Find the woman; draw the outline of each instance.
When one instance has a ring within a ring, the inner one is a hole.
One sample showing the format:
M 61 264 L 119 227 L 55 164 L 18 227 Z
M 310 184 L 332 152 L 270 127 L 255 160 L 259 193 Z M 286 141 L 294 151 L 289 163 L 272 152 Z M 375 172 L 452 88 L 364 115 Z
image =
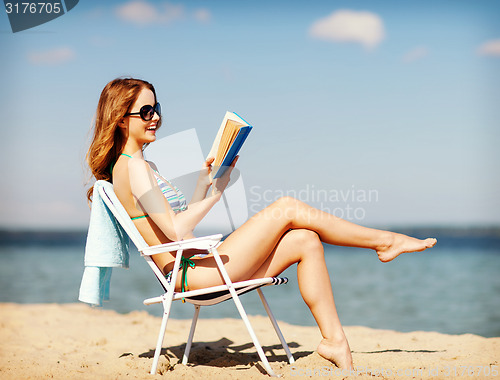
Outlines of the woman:
M 336 311 L 330 280 L 324 257 L 322 242 L 335 245 L 370 248 L 375 251 L 382 262 L 388 262 L 404 252 L 422 251 L 433 246 L 437 241 L 431 238 L 422 240 L 391 232 L 362 227 L 311 207 L 293 198 L 283 197 L 253 216 L 225 239 L 218 248 L 231 280 L 237 281 L 278 275 L 291 265 L 297 263 L 298 282 L 302 297 L 310 309 L 320 329 L 323 338 L 317 349 L 320 355 L 343 369 L 352 369 L 351 352 Z M 212 158 L 207 159 L 202 168 L 192 200 L 188 207 L 181 192 L 158 174 L 154 165 L 144 160 L 143 149 L 157 138 L 155 134 L 161 124 L 161 113 L 154 87 L 146 81 L 128 78 L 112 80 L 102 91 L 97 110 L 93 140 L 87 155 L 88 163 L 95 178 L 112 181 L 116 194 L 147 243 L 152 245 L 190 238 L 195 227 L 221 197 L 237 159 L 221 178 L 211 181 L 210 177 Z M 194 269 L 186 270 L 184 274 L 190 289 L 219 285 L 223 281 L 218 271 L 213 257 L 197 250 L 184 253 L 195 265 Z M 154 255 L 154 260 L 165 275 L 173 270 L 174 256 L 169 253 Z M 180 275 L 175 288 L 181 289 L 185 284 Z M 91 187 L 87 194 L 90 201 L 92 191 Z

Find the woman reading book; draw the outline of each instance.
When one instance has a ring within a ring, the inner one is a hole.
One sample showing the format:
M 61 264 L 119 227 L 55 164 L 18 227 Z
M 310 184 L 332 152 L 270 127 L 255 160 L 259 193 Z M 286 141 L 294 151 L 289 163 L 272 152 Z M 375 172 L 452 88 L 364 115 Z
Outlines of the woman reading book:
M 323 338 L 316 349 L 321 356 L 343 369 L 352 369 L 351 352 L 336 311 L 329 274 L 325 262 L 322 242 L 335 245 L 368 248 L 374 250 L 381 262 L 387 262 L 406 252 L 422 251 L 433 246 L 437 241 L 432 238 L 422 240 L 391 232 L 363 227 L 316 209 L 292 197 L 283 197 L 257 213 L 227 237 L 218 248 L 232 282 L 278 275 L 291 265 L 297 264 L 298 283 L 302 297 L 314 316 Z M 193 229 L 219 200 L 228 183 L 236 159 L 222 177 L 211 180 L 213 158 L 209 158 L 202 166 L 194 194 L 188 206 L 182 193 L 158 173 L 154 164 L 146 161 L 143 156 L 144 147 L 156 140 L 156 132 L 161 125 L 161 111 L 153 85 L 141 80 L 127 78 L 110 81 L 103 90 L 99 100 L 95 122 L 93 139 L 86 157 L 94 178 L 112 181 L 117 196 L 147 243 L 153 245 L 191 238 Z M 193 264 L 184 274 L 190 290 L 222 284 L 223 281 L 212 256 L 200 251 L 184 251 Z M 174 256 L 169 253 L 154 255 L 153 259 L 166 276 L 173 270 Z M 178 275 L 176 288 L 181 289 L 185 284 Z M 87 195 L 91 201 L 92 187 Z

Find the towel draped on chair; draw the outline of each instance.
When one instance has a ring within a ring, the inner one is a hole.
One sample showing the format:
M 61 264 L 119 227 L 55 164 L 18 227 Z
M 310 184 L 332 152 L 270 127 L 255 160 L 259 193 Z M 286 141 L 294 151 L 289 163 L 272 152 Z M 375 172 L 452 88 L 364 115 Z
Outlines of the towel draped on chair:
M 101 306 L 104 300 L 109 300 L 109 296 L 110 280 L 113 267 L 129 268 L 129 239 L 125 231 L 115 218 L 102 199 L 98 190 L 99 188 L 109 186 L 112 190 L 112 184 L 105 181 L 97 181 L 94 185 L 92 205 L 88 233 L 86 242 L 84 263 L 85 267 L 79 293 L 79 300 L 83 302 L 98 306 Z M 113 202 L 121 206 L 113 191 L 109 193 L 114 197 Z M 124 209 L 121 211 L 126 213 Z

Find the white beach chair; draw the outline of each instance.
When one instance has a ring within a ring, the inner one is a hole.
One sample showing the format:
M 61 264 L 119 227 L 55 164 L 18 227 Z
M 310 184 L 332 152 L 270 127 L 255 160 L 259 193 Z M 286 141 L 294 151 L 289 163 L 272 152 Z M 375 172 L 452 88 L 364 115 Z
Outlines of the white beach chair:
M 184 299 L 195 306 L 195 310 L 183 358 L 182 364 L 187 364 L 190 350 L 201 306 L 214 305 L 226 300 L 232 298 L 249 333 L 262 363 L 268 374 L 272 376 L 276 376 L 270 365 L 256 336 L 238 295 L 253 290 L 257 290 L 264 307 L 287 355 L 290 364 L 294 363 L 294 359 L 260 287 L 270 285 L 285 284 L 288 280 L 284 278 L 271 277 L 232 283 L 225 269 L 216 247 L 222 238 L 222 234 L 191 239 L 153 246 L 149 246 L 142 237 L 114 193 L 112 183 L 101 181 L 102 185 L 99 189 L 100 196 L 146 260 L 166 292 L 162 295 L 144 300 L 144 304 L 149 305 L 157 303 L 162 303 L 164 309 L 162 321 L 151 370 L 151 375 L 156 373 L 159 359 L 165 335 L 168 320 L 173 301 Z M 214 257 L 225 284 L 192 291 L 175 292 L 175 287 L 178 271 L 173 270 L 170 284 L 150 256 L 155 254 L 176 251 L 174 268 L 179 268 L 183 251 L 194 248 L 208 250 Z

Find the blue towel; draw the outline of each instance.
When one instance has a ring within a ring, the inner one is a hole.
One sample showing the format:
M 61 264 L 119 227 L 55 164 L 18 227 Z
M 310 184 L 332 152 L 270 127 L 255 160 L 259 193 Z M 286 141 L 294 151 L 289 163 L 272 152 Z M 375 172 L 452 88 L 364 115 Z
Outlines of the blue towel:
M 94 305 L 101 306 L 103 300 L 109 300 L 109 291 L 112 268 L 114 267 L 129 268 L 129 240 L 125 232 L 101 198 L 98 189 L 102 186 L 113 187 L 110 183 L 103 181 L 96 181 L 94 186 L 92 206 L 89 227 L 85 250 L 85 267 L 80 289 L 79 300 Z M 120 202 L 114 199 L 114 205 Z M 111 191 L 112 197 L 115 193 Z

